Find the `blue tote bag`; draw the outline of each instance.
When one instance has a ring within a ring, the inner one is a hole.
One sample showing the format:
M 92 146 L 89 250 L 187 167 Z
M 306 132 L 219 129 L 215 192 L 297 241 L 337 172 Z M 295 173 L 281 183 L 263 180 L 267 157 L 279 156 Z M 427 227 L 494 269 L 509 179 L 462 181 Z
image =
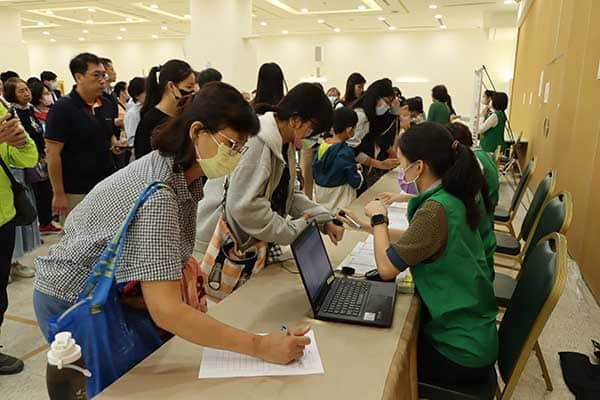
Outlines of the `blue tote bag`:
M 140 206 L 156 191 L 167 186 L 160 182 L 151 182 L 139 196 L 126 219 L 115 236 L 105 249 L 93 269 L 76 303 L 66 311 L 51 318 L 48 323 L 48 341 L 52 341 L 56 333 L 63 331 L 71 332 L 73 337 L 81 347 L 86 366 L 93 375 L 87 379 L 87 397 L 91 398 L 108 386 L 158 348 L 162 342 L 148 313 L 124 306 L 120 303 L 115 274 L 126 237 L 127 231 Z

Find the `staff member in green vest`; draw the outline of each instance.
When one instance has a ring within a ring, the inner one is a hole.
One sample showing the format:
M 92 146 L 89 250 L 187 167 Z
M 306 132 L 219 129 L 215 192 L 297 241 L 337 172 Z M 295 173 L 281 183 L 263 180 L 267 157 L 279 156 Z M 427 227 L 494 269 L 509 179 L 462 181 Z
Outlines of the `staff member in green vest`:
M 438 85 L 432 88 L 432 97 L 433 103 L 431 104 L 427 114 L 427 121 L 434 122 L 445 125 L 450 122 L 451 110 L 447 103 L 451 100 L 450 99 L 447 89 L 444 85 Z
M 476 156 L 482 172 L 485 179 L 483 191 L 488 192 L 489 202 L 486 206 L 483 196 L 480 196 L 480 206 L 484 213 L 479 226 L 479 232 L 482 239 L 488 267 L 489 267 L 490 279 L 493 281 L 495 275 L 494 266 L 494 254 L 496 250 L 496 236 L 494 232 L 494 212 L 499 200 L 499 177 L 496 165 L 490 154 L 480 149 L 474 149 L 473 152 Z M 472 148 L 473 144 L 472 135 L 470 129 L 463 123 L 457 122 L 448 124 L 446 127 L 450 132 L 455 141 L 457 140 L 466 147 Z
M 387 210 L 379 200 L 371 201 L 365 208 L 365 214 L 370 217 L 378 272 L 384 280 L 392 279 L 403 270 L 410 268 L 416 288 L 423 302 L 418 350 L 418 368 L 419 380 L 439 384 L 468 384 L 484 381 L 497 358 L 498 340 L 495 322 L 497 310 L 492 283 L 487 275 L 487 266 L 482 242 L 478 230 L 482 214 L 476 197 L 482 190 L 484 179 L 475 157 L 469 149 L 453 139 L 445 127 L 431 123 L 422 123 L 411 128 L 400 137 L 399 142 L 401 167 L 405 170 L 406 181 L 415 181 L 419 192 L 408 204 L 409 227 L 405 232 L 389 231 L 387 224 Z
M 492 94 L 492 112 L 479 129 L 478 134 L 480 141 L 480 145 L 483 150 L 489 153 L 494 153 L 499 145 L 504 152 L 506 145 L 504 138 L 504 132 L 507 119 L 505 112 L 508 105 L 508 97 L 506 93 L 502 92 L 496 92 Z

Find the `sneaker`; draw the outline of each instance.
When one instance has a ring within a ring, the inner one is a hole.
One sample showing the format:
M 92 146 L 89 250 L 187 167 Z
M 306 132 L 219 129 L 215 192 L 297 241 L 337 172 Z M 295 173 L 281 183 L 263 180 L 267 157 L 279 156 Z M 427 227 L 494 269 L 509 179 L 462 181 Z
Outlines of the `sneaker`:
M 39 228 L 39 232 L 42 234 L 51 234 L 58 233 L 62 232 L 62 228 L 53 224 L 54 223 L 50 223 L 46 225 L 40 225 Z
M 22 278 L 31 278 L 35 276 L 35 271 L 36 270 L 31 267 L 23 265 L 18 262 L 16 262 L 11 265 L 11 274 L 14 276 Z
M 20 373 L 24 369 L 24 365 L 23 361 L 19 359 L 0 352 L 0 375 L 7 375 Z

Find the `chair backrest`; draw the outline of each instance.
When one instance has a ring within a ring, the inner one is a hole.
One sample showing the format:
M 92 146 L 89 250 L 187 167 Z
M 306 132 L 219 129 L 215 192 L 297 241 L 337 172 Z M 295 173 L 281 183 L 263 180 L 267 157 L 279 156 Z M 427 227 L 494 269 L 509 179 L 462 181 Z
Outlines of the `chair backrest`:
M 572 221 L 573 209 L 573 204 L 571 192 L 560 192 L 549 199 L 544 205 L 533 227 L 533 232 L 528 239 L 524 247 L 524 258 L 526 258 L 536 246 L 540 239 L 554 232 L 566 235 Z
M 512 198 L 510 208 L 509 210 L 511 214 L 516 212 L 526 189 L 533 174 L 535 171 L 536 161 L 533 157 L 527 165 L 517 186 Z
M 526 213 L 522 223 L 519 237 L 527 242 L 529 235 L 542 207 L 553 192 L 556 184 L 556 170 L 551 170 L 540 182 L 535 192 L 532 200 Z
M 509 399 L 513 392 L 536 342 L 560 297 L 566 281 L 567 271 L 567 252 L 566 239 L 562 234 L 552 233 L 540 241 L 523 264 L 522 273 L 499 328 L 499 351 L 498 364 L 500 375 L 506 384 L 501 399 Z

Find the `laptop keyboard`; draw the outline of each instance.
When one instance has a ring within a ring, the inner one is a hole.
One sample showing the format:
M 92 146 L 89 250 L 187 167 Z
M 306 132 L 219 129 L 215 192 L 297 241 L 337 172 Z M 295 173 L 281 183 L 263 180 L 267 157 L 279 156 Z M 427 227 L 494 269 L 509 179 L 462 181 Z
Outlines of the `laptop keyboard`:
M 332 294 L 326 302 L 322 310 L 328 313 L 355 317 L 359 316 L 363 302 L 366 301 L 370 286 L 368 282 L 364 281 L 349 279 L 342 279 L 336 286 Z

